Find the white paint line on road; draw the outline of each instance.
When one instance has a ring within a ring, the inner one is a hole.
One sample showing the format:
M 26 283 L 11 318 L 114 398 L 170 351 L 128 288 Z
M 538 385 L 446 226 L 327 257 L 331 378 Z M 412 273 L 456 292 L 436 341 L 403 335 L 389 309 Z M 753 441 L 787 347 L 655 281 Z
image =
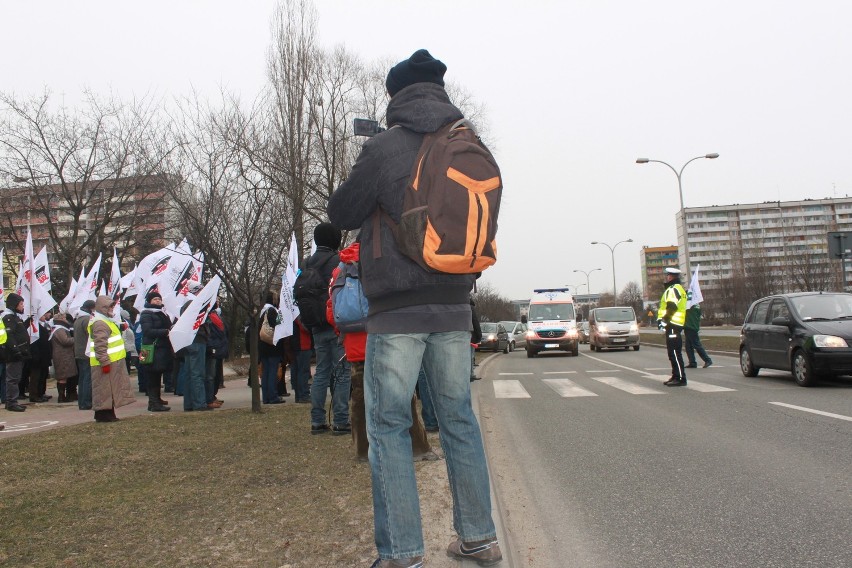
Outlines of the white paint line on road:
M 620 390 L 633 394 L 641 395 L 642 394 L 657 394 L 659 395 L 666 394 L 660 391 L 637 385 L 628 382 L 614 377 L 596 377 L 595 380 L 613 387 Z
M 852 421 L 852 417 L 842 415 L 798 406 L 793 405 L 780 402 L 769 402 L 769 404 L 780 406 L 806 412 L 824 416 L 838 419 L 848 421 Z
M 530 372 L 502 372 L 498 374 L 501 376 L 521 376 L 534 375 L 534 373 Z
M 578 372 L 577 371 L 570 371 L 561 371 L 543 372 L 542 374 L 546 375 L 563 374 L 575 374 Z
M 524 388 L 518 380 L 498 380 L 492 381 L 496 398 L 531 398 L 528 392 Z
M 594 397 L 598 395 L 588 390 L 578 386 L 572 381 L 568 379 L 543 379 L 542 382 L 544 383 L 562 397 Z
M 586 373 L 606 373 L 619 372 L 621 371 L 617 370 L 608 369 L 606 370 L 587 370 Z
M 646 371 L 666 371 L 670 369 L 670 367 L 661 367 L 657 368 L 645 368 Z
M 705 393 L 718 392 L 735 391 L 735 389 L 708 384 L 695 381 L 691 380 L 687 376 L 687 389 Z
M 33 422 L 14 424 L 7 424 L 7 426 L 4 430 L 0 431 L 0 435 L 17 431 L 37 429 L 55 425 L 59 423 L 59 421 L 36 421 L 38 422 Z
M 623 369 L 634 372 L 644 375 L 648 375 L 648 373 L 642 370 L 625 366 L 597 357 L 589 355 L 585 353 L 579 353 L 584 357 L 610 365 Z

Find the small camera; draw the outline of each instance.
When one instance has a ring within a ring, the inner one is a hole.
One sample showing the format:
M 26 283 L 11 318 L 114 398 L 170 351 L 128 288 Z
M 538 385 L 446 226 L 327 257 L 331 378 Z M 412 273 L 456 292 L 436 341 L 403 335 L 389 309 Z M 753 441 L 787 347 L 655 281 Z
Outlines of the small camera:
M 354 134 L 358 136 L 372 137 L 385 130 L 380 127 L 378 121 L 368 119 L 354 118 Z

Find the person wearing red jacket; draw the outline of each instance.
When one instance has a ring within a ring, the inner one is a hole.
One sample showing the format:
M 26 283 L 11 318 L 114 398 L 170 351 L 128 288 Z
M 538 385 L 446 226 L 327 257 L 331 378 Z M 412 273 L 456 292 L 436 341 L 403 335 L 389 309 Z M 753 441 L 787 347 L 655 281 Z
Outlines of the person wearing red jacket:
M 366 331 L 342 333 L 343 345 L 347 360 L 350 364 L 351 376 L 350 418 L 357 461 L 367 462 L 369 445 L 366 428 L 364 393 L 364 365 L 367 335 Z M 412 441 L 412 453 L 416 461 L 439 459 L 431 449 L 424 426 L 417 412 L 416 397 L 411 402 L 412 424 L 409 431 Z M 341 262 L 346 263 L 360 262 L 360 244 L 356 242 L 339 252 Z M 327 321 L 334 327 L 336 334 L 341 335 L 335 324 L 333 310 L 331 288 L 326 308 Z M 331 284 L 333 284 L 342 270 L 339 265 L 333 269 Z

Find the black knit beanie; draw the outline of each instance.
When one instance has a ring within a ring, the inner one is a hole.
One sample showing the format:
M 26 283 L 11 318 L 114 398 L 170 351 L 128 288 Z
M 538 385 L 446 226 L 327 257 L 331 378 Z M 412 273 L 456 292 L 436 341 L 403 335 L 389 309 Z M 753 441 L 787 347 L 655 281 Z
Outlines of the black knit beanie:
M 314 228 L 314 241 L 317 246 L 322 246 L 327 247 L 333 250 L 337 250 L 340 246 L 342 238 L 341 231 L 333 225 L 329 223 L 321 223 Z
M 386 81 L 386 87 L 389 95 L 393 97 L 397 92 L 410 85 L 421 82 L 427 82 L 434 83 L 443 87 L 444 83 L 443 77 L 448 67 L 444 63 L 432 57 L 426 49 L 419 49 L 409 59 L 400 62 L 390 69 Z
M 156 291 L 152 291 L 147 294 L 146 298 L 146 302 L 150 304 L 154 298 L 158 298 L 162 299 L 162 297 L 160 293 Z

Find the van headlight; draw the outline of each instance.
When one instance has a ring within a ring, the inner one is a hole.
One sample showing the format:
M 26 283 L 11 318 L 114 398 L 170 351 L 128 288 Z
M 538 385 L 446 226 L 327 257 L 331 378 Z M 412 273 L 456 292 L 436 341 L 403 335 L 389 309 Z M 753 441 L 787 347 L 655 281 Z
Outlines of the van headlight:
M 838 336 L 824 335 L 814 335 L 814 343 L 816 347 L 825 348 L 844 348 L 848 347 L 846 340 Z
M 630 324 L 630 329 L 629 333 L 632 334 L 638 334 L 639 332 L 639 328 L 637 323 L 635 322 L 634 322 Z
M 607 326 L 601 325 L 599 326 L 598 327 L 598 333 L 601 334 L 607 334 L 608 332 Z

